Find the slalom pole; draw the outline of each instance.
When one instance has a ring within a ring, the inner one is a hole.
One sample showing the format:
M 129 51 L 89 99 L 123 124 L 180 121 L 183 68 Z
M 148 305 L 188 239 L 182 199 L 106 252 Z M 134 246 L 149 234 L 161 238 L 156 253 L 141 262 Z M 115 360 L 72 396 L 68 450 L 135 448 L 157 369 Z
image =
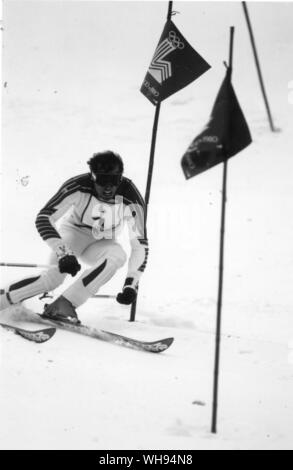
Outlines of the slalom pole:
M 148 209 L 150 197 L 151 188 L 153 173 L 154 164 L 155 148 L 157 132 L 159 116 L 160 112 L 160 102 L 156 106 L 153 128 L 150 156 L 148 174 L 146 191 L 145 196 L 146 211 L 144 223 L 146 228 Z M 130 322 L 135 322 L 137 303 L 138 291 L 135 301 L 131 304 Z
M 227 199 L 227 185 L 228 163 L 227 157 L 224 161 L 223 172 L 222 195 L 221 227 L 220 234 L 220 248 L 219 271 L 218 299 L 217 304 L 217 318 L 216 333 L 215 350 L 214 373 L 213 398 L 212 417 L 211 433 L 217 434 L 217 423 L 218 401 L 219 382 L 220 360 L 221 333 L 222 313 L 223 286 L 224 274 L 224 258 L 225 236 L 226 203 Z M 230 26 L 230 39 L 229 58 L 230 80 L 231 80 L 233 57 L 234 34 L 235 28 Z
M 145 196 L 146 212 L 146 218 L 147 220 L 148 209 L 150 198 L 151 188 L 153 175 L 154 163 L 155 151 L 157 132 L 161 105 L 160 101 L 156 106 L 154 121 L 153 128 L 150 155 L 148 174 L 147 183 Z
M 149 164 L 147 181 L 145 197 L 146 210 L 145 219 L 145 227 L 146 227 L 148 211 L 151 189 L 153 174 L 154 165 L 155 151 L 157 133 L 159 117 L 160 113 L 161 103 L 159 102 L 156 106 L 152 134 L 152 139 L 151 144 Z M 135 321 L 137 305 L 137 297 L 131 306 L 130 323 Z M 168 2 L 168 7 L 167 20 L 171 20 L 172 14 L 173 0 Z M 137 296 L 138 298 L 138 291 Z
M 255 41 L 252 27 L 250 19 L 247 5 L 245 1 L 243 1 L 242 4 L 247 25 L 249 33 L 251 43 L 253 51 L 254 58 L 257 70 L 260 85 L 266 109 L 271 131 L 274 132 L 278 132 L 274 125 L 272 116 L 266 92 L 263 78 L 259 60 Z
M 172 16 L 173 1 L 169 1 L 168 3 L 168 7 L 167 20 L 170 20 Z

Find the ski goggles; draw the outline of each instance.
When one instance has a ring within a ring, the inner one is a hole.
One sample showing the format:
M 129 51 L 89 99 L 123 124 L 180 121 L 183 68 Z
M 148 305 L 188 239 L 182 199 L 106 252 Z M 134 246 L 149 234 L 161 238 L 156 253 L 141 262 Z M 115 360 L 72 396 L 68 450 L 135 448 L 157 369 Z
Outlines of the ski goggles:
M 93 178 L 96 184 L 100 185 L 101 186 L 108 186 L 106 185 L 115 186 L 119 186 L 122 180 L 122 174 L 102 173 L 92 173 Z

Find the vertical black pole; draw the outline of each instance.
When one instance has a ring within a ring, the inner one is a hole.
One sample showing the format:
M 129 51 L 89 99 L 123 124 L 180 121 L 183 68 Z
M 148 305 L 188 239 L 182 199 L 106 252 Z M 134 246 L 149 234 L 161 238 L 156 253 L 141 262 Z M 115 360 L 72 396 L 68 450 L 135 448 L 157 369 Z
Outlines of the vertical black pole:
M 167 18 L 168 22 L 170 20 L 172 15 L 173 1 L 169 1 L 168 4 L 168 11 Z
M 220 249 L 219 272 L 219 285 L 218 290 L 217 313 L 216 340 L 215 351 L 214 376 L 213 399 L 212 423 L 211 430 L 212 433 L 217 433 L 217 422 L 218 400 L 219 380 L 220 358 L 221 334 L 223 289 L 224 269 L 224 257 L 225 227 L 226 211 L 227 187 L 228 159 L 225 159 L 224 164 L 223 173 L 222 196 L 221 228 L 220 235 Z M 233 59 L 234 27 L 230 27 L 229 67 L 230 71 L 230 80 L 231 76 Z
M 258 57 L 253 31 L 246 2 L 244 1 L 243 0 L 242 4 L 246 21 L 248 28 L 251 43 L 253 51 L 255 61 L 258 75 L 261 89 L 265 105 L 270 126 L 272 132 L 276 132 L 276 128 L 274 126 L 273 120 L 268 100 L 265 88 L 261 70 L 260 63 Z
M 155 151 L 157 131 L 161 104 L 160 105 L 160 101 L 156 106 L 152 135 L 149 164 L 148 173 L 147 183 L 145 197 L 146 210 L 145 223 L 147 222 L 148 209 L 150 197 L 152 181 L 154 164 Z M 131 322 L 135 321 L 136 312 L 137 304 L 137 299 L 132 303 L 131 308 L 130 320 Z M 171 20 L 172 12 L 173 1 L 168 1 L 168 7 L 167 20 Z
M 226 159 L 224 163 L 223 176 L 222 204 L 221 228 L 220 251 L 219 274 L 218 300 L 217 303 L 217 315 L 216 338 L 214 370 L 214 378 L 213 401 L 212 427 L 211 432 L 213 433 L 217 433 L 217 422 L 218 400 L 219 379 L 220 357 L 221 335 L 222 309 L 223 287 L 224 263 L 224 246 L 225 224 L 226 203 L 227 193 L 227 178 L 228 162 Z
M 153 128 L 151 145 L 149 165 L 147 183 L 145 197 L 146 210 L 145 219 L 145 225 L 147 222 L 148 208 L 149 204 L 151 188 L 153 172 L 155 151 L 156 140 L 158 125 L 160 110 L 160 102 L 156 106 L 154 121 Z M 134 322 L 135 320 L 137 304 L 137 297 L 136 300 L 132 303 L 131 308 L 130 318 L 130 322 Z
M 154 164 L 155 149 L 157 133 L 158 125 L 159 118 L 161 105 L 160 101 L 156 106 L 154 121 L 153 126 L 152 137 L 149 163 L 148 174 L 146 189 L 145 197 L 146 211 L 148 214 L 148 208 L 150 197 L 152 181 Z

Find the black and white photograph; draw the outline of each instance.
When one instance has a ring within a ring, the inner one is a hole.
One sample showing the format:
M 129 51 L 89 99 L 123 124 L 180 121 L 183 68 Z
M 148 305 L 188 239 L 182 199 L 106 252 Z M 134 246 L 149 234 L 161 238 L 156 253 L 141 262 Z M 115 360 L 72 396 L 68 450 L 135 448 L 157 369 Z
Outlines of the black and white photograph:
M 1 6 L 1 87 L 0 330 L 0 450 L 46 450 L 91 451 L 96 464 L 135 468 L 139 465 L 195 465 L 195 450 L 293 450 L 293 131 L 293 2 L 272 1 L 26 0 L 3 0 Z

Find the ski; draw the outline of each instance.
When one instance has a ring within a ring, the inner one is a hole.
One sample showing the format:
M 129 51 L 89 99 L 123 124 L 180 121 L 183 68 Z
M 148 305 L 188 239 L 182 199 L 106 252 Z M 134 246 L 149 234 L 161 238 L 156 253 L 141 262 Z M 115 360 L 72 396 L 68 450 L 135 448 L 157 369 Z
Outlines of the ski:
M 87 336 L 115 344 L 121 346 L 133 349 L 155 353 L 159 353 L 164 351 L 171 346 L 175 338 L 165 338 L 160 340 L 149 342 L 142 341 L 130 338 L 117 334 L 81 324 L 76 325 L 46 318 L 41 314 L 36 313 L 42 323 L 71 332 Z
M 56 330 L 54 327 L 42 329 L 40 330 L 32 331 L 24 329 L 14 326 L 6 324 L 0 323 L 0 326 L 7 330 L 12 332 L 28 340 L 38 343 L 43 343 L 49 340 L 55 334 Z

